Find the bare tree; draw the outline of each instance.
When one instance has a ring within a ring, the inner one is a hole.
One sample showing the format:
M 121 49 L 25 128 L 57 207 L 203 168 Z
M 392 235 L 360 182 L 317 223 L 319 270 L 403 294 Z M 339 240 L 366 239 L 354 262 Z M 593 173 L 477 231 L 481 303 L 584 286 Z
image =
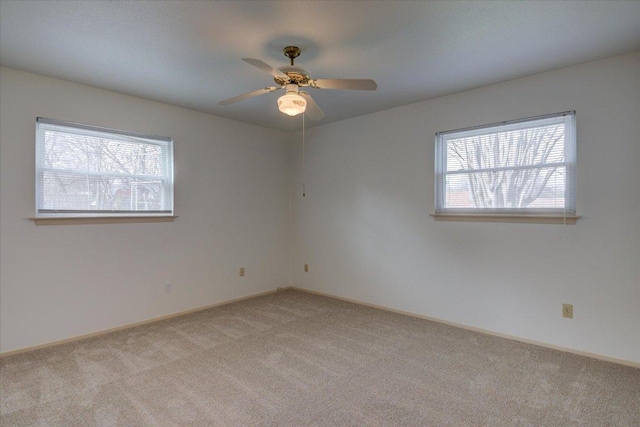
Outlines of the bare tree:
M 459 170 L 464 172 L 459 178 L 466 176 L 468 188 L 473 204 L 478 208 L 525 208 L 540 197 L 545 190 L 550 179 L 557 179 L 559 175 L 565 172 L 564 159 L 564 126 L 560 124 L 531 128 L 449 140 L 447 146 L 448 172 Z
M 55 201 L 56 205 L 48 208 L 55 209 L 88 210 L 135 210 L 139 208 L 132 200 L 141 200 L 143 209 L 153 209 L 161 200 L 162 156 L 161 147 L 150 144 L 53 131 L 46 131 L 44 149 L 45 169 L 44 186 L 45 200 Z

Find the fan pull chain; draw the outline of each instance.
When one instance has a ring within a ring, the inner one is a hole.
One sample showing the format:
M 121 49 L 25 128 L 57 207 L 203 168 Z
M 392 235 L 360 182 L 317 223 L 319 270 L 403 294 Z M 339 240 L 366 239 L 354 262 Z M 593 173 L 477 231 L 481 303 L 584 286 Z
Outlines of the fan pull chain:
M 306 197 L 305 180 L 306 182 L 305 167 L 305 114 L 303 111 L 302 118 L 302 177 L 303 197 Z

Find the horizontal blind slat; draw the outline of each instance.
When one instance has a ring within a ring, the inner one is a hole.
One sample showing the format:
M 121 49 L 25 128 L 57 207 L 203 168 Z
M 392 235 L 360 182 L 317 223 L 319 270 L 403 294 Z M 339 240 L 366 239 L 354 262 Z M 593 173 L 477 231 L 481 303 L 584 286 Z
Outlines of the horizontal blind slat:
M 85 213 L 93 215 L 100 214 L 162 213 L 173 214 L 173 142 L 171 138 L 142 135 L 136 133 L 62 122 L 39 118 L 36 125 L 36 214 L 58 214 L 59 215 Z
M 436 133 L 436 212 L 474 211 L 495 213 L 513 211 L 528 213 L 553 211 L 558 212 L 575 212 L 575 112 L 566 112 L 547 116 L 445 132 Z

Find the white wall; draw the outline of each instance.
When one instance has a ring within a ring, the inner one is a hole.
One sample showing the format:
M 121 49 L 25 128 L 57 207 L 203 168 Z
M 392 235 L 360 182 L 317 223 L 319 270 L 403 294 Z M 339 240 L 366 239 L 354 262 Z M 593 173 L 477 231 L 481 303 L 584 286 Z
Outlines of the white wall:
M 269 290 L 289 284 L 289 147 L 285 133 L 128 96 L 5 68 L 0 68 L 0 351 L 4 352 L 63 339 Z M 173 137 L 175 153 L 175 203 L 178 219 L 172 223 L 53 226 L 37 226 L 26 218 L 34 215 L 34 146 L 35 121 L 37 116 Z M 163 283 L 171 281 L 175 289 L 169 294 L 163 293 Z M 246 277 L 238 277 L 239 267 L 246 267 Z
M 294 285 L 564 347 L 640 362 L 640 52 L 554 71 L 307 130 L 307 198 L 301 198 L 300 133 L 288 134 L 111 92 L 0 67 L 0 351 L 4 352 L 106 329 L 287 285 L 291 267 Z M 427 214 L 433 211 L 433 144 L 434 132 L 573 109 L 577 110 L 578 142 L 578 213 L 583 216 L 576 226 L 435 222 Z M 175 143 L 176 213 L 180 216 L 174 223 L 55 226 L 36 226 L 26 218 L 34 214 L 34 119 L 39 116 L 174 137 Z M 293 248 L 289 248 L 289 168 L 294 168 Z M 574 320 L 561 318 L 561 303 L 574 303 Z M 164 295 L 162 287 L 171 280 L 174 292 Z M 238 277 L 238 267 L 247 267 L 247 277 Z M 303 263 L 310 263 L 310 273 L 303 273 Z M 289 153 L 290 140 L 296 149 Z
M 294 285 L 536 341 L 640 363 L 640 52 L 549 72 L 307 130 L 306 146 L 307 198 L 301 198 L 301 136 L 295 134 L 294 165 Z M 577 110 L 577 209 L 582 217 L 575 226 L 516 224 L 435 222 L 428 214 L 434 211 L 434 138 L 435 132 L 568 110 Z M 574 304 L 574 320 L 561 317 L 561 303 Z M 303 263 L 310 263 L 310 273 L 303 273 Z

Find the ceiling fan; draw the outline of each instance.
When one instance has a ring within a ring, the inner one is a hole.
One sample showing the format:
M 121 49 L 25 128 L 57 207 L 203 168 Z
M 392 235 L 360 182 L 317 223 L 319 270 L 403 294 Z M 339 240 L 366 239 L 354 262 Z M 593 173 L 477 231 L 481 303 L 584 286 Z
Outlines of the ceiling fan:
M 218 105 L 228 105 L 249 98 L 283 89 L 285 89 L 285 94 L 278 99 L 279 110 L 287 115 L 294 116 L 305 112 L 310 119 L 317 120 L 324 118 L 324 114 L 310 95 L 306 92 L 299 89 L 303 87 L 309 87 L 317 89 L 362 90 L 377 90 L 376 81 L 369 79 L 312 79 L 308 70 L 294 65 L 294 59 L 300 55 L 301 49 L 295 46 L 288 46 L 283 49 L 284 55 L 290 59 L 291 65 L 275 68 L 258 59 L 248 58 L 242 58 L 242 60 L 272 75 L 277 86 L 269 86 L 219 102 Z

